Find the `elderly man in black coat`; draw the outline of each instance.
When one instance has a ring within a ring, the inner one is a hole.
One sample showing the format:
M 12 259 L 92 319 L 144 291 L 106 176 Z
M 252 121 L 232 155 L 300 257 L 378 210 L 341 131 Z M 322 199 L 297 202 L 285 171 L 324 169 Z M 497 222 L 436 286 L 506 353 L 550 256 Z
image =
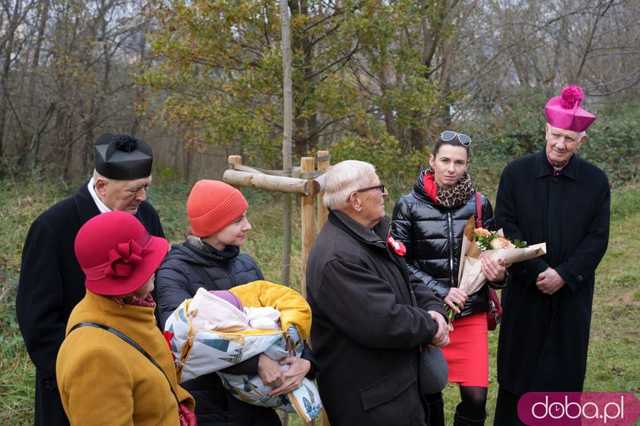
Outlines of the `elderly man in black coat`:
M 413 285 L 403 255 L 403 246 L 390 238 L 390 222 L 384 211 L 385 189 L 370 163 L 349 160 L 336 164 L 326 173 L 324 202 L 330 210 L 329 219 L 321 231 L 310 254 L 306 277 L 308 288 L 308 298 L 313 314 L 311 337 L 319 372 L 318 377 L 319 390 L 332 426 L 377 425 L 383 426 L 408 425 L 424 426 L 426 422 L 425 407 L 418 388 L 419 348 L 432 343 L 441 347 L 448 342 L 448 329 L 443 310 L 443 301 L 422 285 Z
M 586 139 L 585 131 L 596 117 L 579 106 L 584 95 L 579 87 L 571 86 L 564 89 L 561 96 L 551 98 L 546 105 L 546 147 L 544 151 L 526 156 L 511 163 L 503 170 L 496 201 L 496 221 L 508 237 L 534 243 L 547 242 L 547 253 L 544 257 L 512 265 L 512 285 L 503 291 L 504 314 L 500 331 L 498 353 L 498 371 L 499 391 L 495 419 L 495 425 L 521 424 L 517 415 L 517 401 L 524 393 L 532 391 L 582 391 L 585 376 L 595 271 L 606 250 L 608 242 L 610 207 L 610 190 L 607 177 L 603 171 L 577 156 L 576 152 Z
M 99 138 L 95 147 L 95 170 L 92 178 L 73 195 L 59 202 L 40 215 L 31 226 L 24 245 L 16 304 L 17 319 L 29 354 L 36 367 L 35 425 L 57 426 L 69 424 L 60 401 L 55 378 L 55 367 L 57 352 L 64 338 L 66 324 L 71 311 L 85 294 L 84 276 L 74 254 L 74 239 L 80 227 L 91 218 L 101 213 L 113 210 L 126 211 L 135 215 L 152 235 L 163 237 L 163 231 L 157 212 L 145 199 L 148 187 L 151 182 L 152 150 L 148 145 L 130 136 L 106 134 Z

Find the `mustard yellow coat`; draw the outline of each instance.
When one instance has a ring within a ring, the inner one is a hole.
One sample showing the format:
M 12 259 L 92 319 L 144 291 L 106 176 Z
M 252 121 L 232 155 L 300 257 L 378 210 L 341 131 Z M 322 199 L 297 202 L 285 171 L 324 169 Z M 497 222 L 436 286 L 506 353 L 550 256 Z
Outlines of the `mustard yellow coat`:
M 152 363 L 133 347 L 107 331 L 91 327 L 81 327 L 68 334 L 59 351 L 56 364 L 56 377 L 64 409 L 72 425 L 113 426 L 129 425 L 144 426 L 179 426 L 177 404 L 165 377 Z M 181 402 L 185 402 L 192 410 L 194 406 L 193 398 L 177 384 L 175 368 L 167 343 L 155 323 L 153 308 L 129 305 L 121 305 L 108 298 L 96 295 L 87 290 L 86 296 L 73 310 L 67 325 L 67 334 L 76 323 L 88 321 L 104 324 L 118 329 L 141 345 L 165 371 Z
M 243 285 L 236 286 L 229 289 L 240 301 L 244 307 L 264 307 L 269 306 L 278 310 L 280 314 L 281 329 L 286 332 L 291 325 L 295 325 L 303 340 L 307 340 L 310 334 L 311 324 L 312 319 L 311 310 L 307 302 L 301 294 L 294 290 L 286 286 L 263 280 L 256 280 Z

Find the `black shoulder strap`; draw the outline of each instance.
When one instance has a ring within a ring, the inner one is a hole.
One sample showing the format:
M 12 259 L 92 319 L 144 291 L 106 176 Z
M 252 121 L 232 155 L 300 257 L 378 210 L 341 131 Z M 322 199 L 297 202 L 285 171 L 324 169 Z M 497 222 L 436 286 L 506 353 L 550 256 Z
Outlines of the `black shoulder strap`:
M 104 330 L 113 334 L 136 349 L 152 363 L 164 376 L 167 381 L 179 407 L 180 403 L 176 393 L 168 377 L 165 372 L 152 356 L 141 346 L 135 341 L 119 330 L 103 324 L 92 322 L 81 322 L 74 325 L 70 330 L 68 334 L 81 327 L 95 327 Z

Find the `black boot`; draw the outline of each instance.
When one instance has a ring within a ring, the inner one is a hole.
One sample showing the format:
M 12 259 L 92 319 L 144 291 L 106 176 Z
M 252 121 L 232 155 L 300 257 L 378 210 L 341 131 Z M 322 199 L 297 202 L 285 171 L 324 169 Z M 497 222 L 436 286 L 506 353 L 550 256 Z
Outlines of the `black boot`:
M 425 400 L 428 411 L 427 416 L 428 420 L 427 421 L 428 426 L 445 426 L 444 415 L 444 405 L 441 393 L 436 394 L 428 395 Z
M 486 415 L 479 418 L 471 418 L 464 415 L 460 413 L 460 406 L 458 406 L 455 413 L 454 418 L 454 426 L 483 426 L 485 421 Z
M 454 417 L 454 426 L 468 426 L 483 425 L 486 417 L 486 409 L 485 409 L 487 394 L 487 387 L 460 386 L 461 402 L 457 405 Z

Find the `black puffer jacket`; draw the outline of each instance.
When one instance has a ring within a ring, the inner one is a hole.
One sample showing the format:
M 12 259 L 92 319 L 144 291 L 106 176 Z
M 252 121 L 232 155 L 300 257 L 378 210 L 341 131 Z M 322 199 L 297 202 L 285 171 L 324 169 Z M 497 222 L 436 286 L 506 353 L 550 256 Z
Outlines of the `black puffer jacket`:
M 407 249 L 406 260 L 412 273 L 443 299 L 448 294 L 450 287 L 458 286 L 458 272 L 463 230 L 468 219 L 476 214 L 476 199 L 475 192 L 463 206 L 455 208 L 448 208 L 436 205 L 425 194 L 423 184 L 424 170 L 418 176 L 412 192 L 401 197 L 394 208 L 392 228 L 393 237 L 403 242 Z M 486 287 L 470 296 L 461 312 L 460 317 L 479 312 L 486 312 L 488 308 L 488 295 Z M 492 206 L 486 197 L 481 195 L 483 223 L 484 228 L 492 229 L 494 225 Z
M 185 299 L 192 298 L 201 286 L 209 290 L 227 290 L 235 286 L 258 280 L 264 279 L 261 271 L 253 259 L 245 253 L 240 253 L 238 246 L 227 246 L 224 251 L 220 251 L 209 245 L 201 243 L 191 237 L 183 243 L 174 245 L 158 271 L 155 283 L 160 325 L 163 326 L 169 316 Z
M 227 290 L 235 286 L 262 279 L 263 275 L 254 260 L 248 255 L 240 252 L 237 246 L 227 246 L 223 252 L 190 236 L 184 243 L 173 246 L 157 273 L 155 284 L 159 320 L 161 328 L 174 310 L 187 298 L 192 298 L 200 286 L 210 290 Z M 274 410 L 250 405 L 240 401 L 224 389 L 217 374 L 213 373 L 182 383 L 196 400 L 196 414 L 200 426 L 268 426 L 281 425 Z M 225 372 L 239 374 L 257 374 L 257 356 L 242 363 L 225 370 Z

